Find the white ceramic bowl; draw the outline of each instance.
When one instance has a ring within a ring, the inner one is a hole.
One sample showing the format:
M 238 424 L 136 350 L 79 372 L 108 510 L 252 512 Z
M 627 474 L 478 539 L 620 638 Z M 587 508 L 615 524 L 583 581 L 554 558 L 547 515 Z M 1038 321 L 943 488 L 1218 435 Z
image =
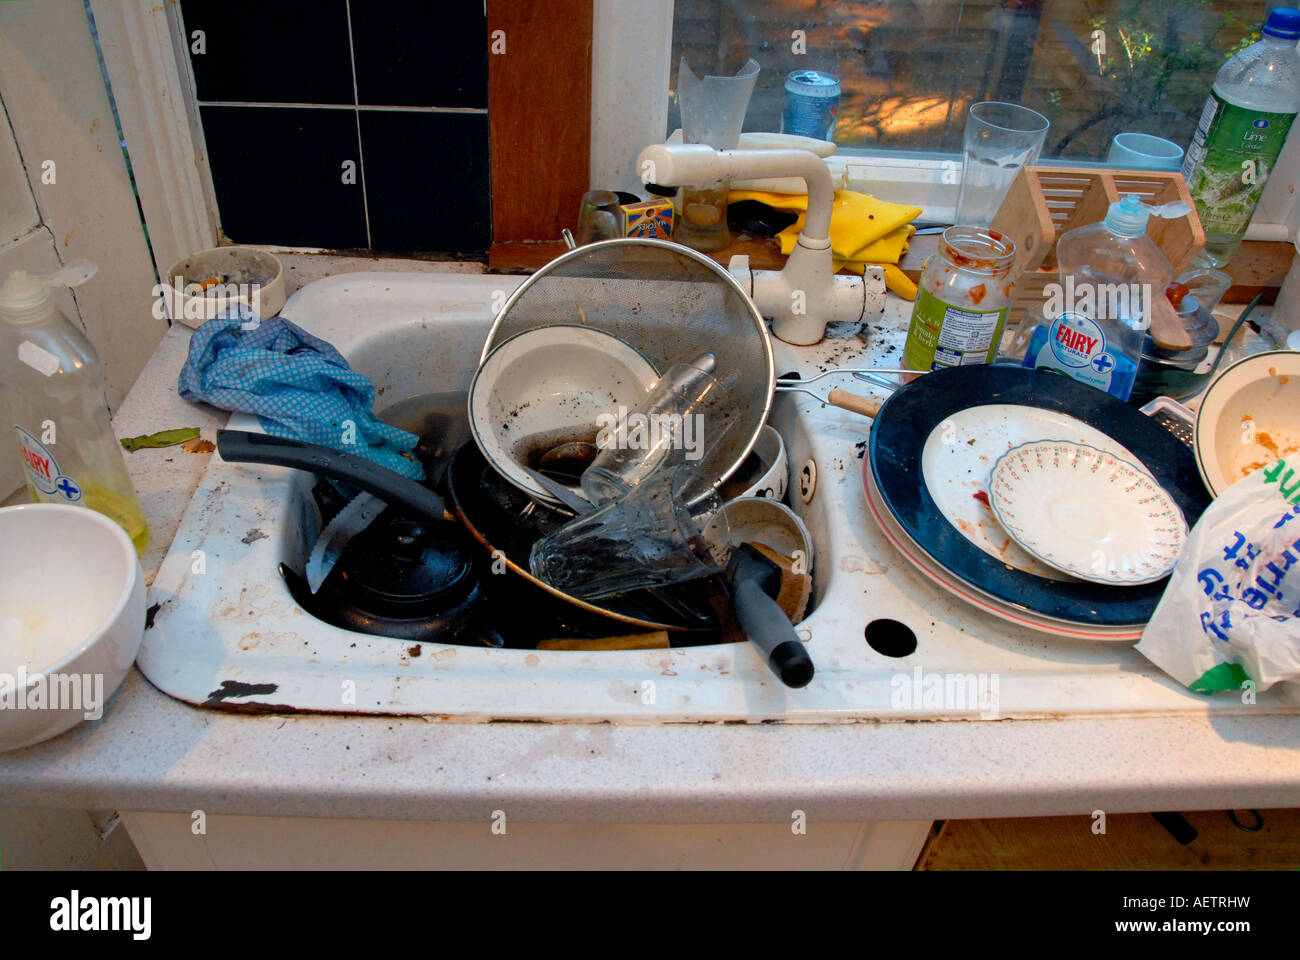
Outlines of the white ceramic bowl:
M 0 752 L 41 742 L 101 713 L 105 701 L 118 689 L 136 656 L 143 634 L 145 619 L 145 580 L 128 534 L 106 516 L 83 507 L 49 504 L 27 504 L 0 509 L 0 644 Z
M 285 273 L 282 262 L 269 252 L 241 246 L 225 246 L 201 251 L 178 261 L 168 270 L 167 281 L 168 314 L 172 320 L 196 328 L 233 304 L 240 303 L 254 307 L 259 318 L 266 319 L 277 315 L 286 302 Z M 228 277 L 237 288 L 212 295 L 201 292 L 182 293 L 178 299 L 175 291 L 220 276 Z M 249 289 L 238 289 L 241 284 L 247 284 Z
M 1274 351 L 1245 358 L 1224 371 L 1208 388 L 1198 410 L 1195 431 L 1195 449 L 1198 468 L 1208 489 L 1216 498 L 1228 487 L 1255 469 L 1275 463 L 1280 457 L 1300 458 L 1300 351 Z
M 813 569 L 814 547 L 812 538 L 802 520 L 785 504 L 763 497 L 744 497 L 728 501 L 721 509 L 729 528 L 729 540 L 733 547 L 748 542 L 759 542 L 785 556 L 794 556 L 798 550 L 806 558 L 803 572 L 811 574 Z
M 548 503 L 558 502 L 528 475 L 523 467 L 532 465 L 540 454 L 566 441 L 595 442 L 603 414 L 618 414 L 620 406 L 634 412 L 658 379 L 658 372 L 648 360 L 621 339 L 597 329 L 575 325 L 553 325 L 526 331 L 500 344 L 487 357 L 471 381 L 468 402 L 471 433 L 487 461 L 509 481 L 531 496 Z
M 723 490 L 728 491 L 743 485 L 734 498 L 745 497 L 763 497 L 778 501 L 784 498 L 788 483 L 788 456 L 781 434 L 769 425 L 765 425 L 760 432 L 750 456 L 742 465 L 741 470 L 724 481 Z M 746 467 L 751 465 L 751 456 L 756 464 L 752 472 L 746 471 Z

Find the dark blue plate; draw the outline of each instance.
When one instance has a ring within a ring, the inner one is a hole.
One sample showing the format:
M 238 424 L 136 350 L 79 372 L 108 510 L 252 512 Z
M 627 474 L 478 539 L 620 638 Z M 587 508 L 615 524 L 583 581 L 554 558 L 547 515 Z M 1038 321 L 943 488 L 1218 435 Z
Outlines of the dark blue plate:
M 921 454 L 931 432 L 948 418 L 968 408 L 990 404 L 1017 404 L 1069 415 L 1105 433 L 1131 451 L 1177 503 L 1191 528 L 1211 501 L 1200 478 L 1192 452 L 1158 423 L 1113 396 L 1054 372 L 1005 365 L 946 368 L 924 375 L 897 390 L 886 402 L 872 425 L 869 444 L 870 466 L 884 502 L 904 530 L 939 564 L 963 581 L 1008 604 L 1052 618 L 1091 625 L 1126 626 L 1148 622 L 1166 586 L 1167 579 L 1139 586 L 1114 586 L 1041 577 L 1001 564 L 970 541 L 942 514 L 929 493 L 921 473 Z M 1016 444 L 1039 438 L 1017 436 Z

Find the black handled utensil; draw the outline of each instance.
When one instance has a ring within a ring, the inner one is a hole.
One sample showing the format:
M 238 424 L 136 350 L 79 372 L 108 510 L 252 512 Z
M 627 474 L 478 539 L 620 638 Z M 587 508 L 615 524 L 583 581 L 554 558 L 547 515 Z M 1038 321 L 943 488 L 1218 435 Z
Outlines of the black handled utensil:
M 800 640 L 788 618 L 775 599 L 780 589 L 781 569 L 746 543 L 733 548 L 726 579 L 730 585 L 735 613 L 743 631 L 749 639 L 763 654 L 770 669 L 783 683 L 792 688 L 802 688 L 812 681 L 814 666 L 804 643 Z
M 305 470 L 355 486 L 422 519 L 442 522 L 446 513 L 442 499 L 433 491 L 410 479 L 361 457 L 298 441 L 243 431 L 219 430 L 217 434 L 217 449 L 226 461 L 270 464 Z

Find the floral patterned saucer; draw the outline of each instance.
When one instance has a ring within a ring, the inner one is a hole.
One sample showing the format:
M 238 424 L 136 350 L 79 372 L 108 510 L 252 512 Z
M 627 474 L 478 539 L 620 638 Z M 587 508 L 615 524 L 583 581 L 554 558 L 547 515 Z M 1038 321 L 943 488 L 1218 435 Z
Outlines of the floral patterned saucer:
M 1187 539 L 1188 527 L 1176 502 L 1145 470 L 1107 451 L 1089 445 L 1057 440 L 1038 440 L 1010 449 L 996 462 L 990 475 L 989 502 L 999 522 L 1020 546 L 1045 563 L 1077 577 L 1101 584 L 1128 585 L 1151 583 L 1170 574 Z

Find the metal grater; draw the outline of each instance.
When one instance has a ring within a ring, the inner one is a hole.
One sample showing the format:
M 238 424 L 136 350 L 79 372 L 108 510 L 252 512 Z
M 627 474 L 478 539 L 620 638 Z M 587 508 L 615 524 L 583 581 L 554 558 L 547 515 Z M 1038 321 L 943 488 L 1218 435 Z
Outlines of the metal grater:
M 1189 448 L 1194 448 L 1195 416 L 1186 406 L 1162 395 L 1142 407 L 1141 411 L 1163 426 Z

